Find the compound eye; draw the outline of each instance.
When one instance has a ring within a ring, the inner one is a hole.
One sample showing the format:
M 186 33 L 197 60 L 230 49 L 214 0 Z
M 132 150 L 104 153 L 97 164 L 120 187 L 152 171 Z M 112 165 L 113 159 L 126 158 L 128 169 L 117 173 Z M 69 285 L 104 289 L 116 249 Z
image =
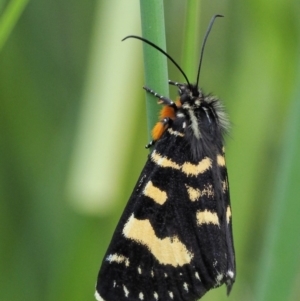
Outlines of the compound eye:
M 182 104 L 189 101 L 190 99 L 191 98 L 187 95 L 189 94 L 183 93 L 180 98 L 180 100 Z

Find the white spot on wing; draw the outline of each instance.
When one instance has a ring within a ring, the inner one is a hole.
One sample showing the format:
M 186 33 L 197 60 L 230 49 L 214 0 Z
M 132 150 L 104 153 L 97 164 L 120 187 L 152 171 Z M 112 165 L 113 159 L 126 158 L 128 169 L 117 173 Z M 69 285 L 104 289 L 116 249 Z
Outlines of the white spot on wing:
M 106 301 L 99 295 L 100 294 L 96 291 L 94 295 L 97 301 Z
M 146 175 L 144 175 L 139 182 L 138 187 L 140 187 L 143 183 L 143 182 L 146 177 Z
M 228 270 L 227 274 L 230 278 L 234 278 L 234 272 L 230 270 Z
M 174 292 L 170 291 L 168 292 L 171 299 L 175 298 L 174 297 L 173 293 Z
M 123 285 L 123 289 L 125 294 L 125 297 L 128 297 L 129 292 L 125 285 Z
M 185 282 L 183 285 L 184 289 L 188 292 L 189 291 L 188 286 L 189 285 Z
M 224 276 L 223 274 L 218 274 L 216 278 L 217 283 L 220 283 L 222 280 Z
M 144 300 L 144 296 L 142 292 L 139 293 L 139 298 L 140 300 Z
M 202 281 L 201 280 L 199 276 L 198 272 L 195 272 L 195 276 L 198 280 Z
M 229 205 L 227 208 L 226 215 L 226 219 L 228 224 L 229 224 L 231 216 L 231 210 Z
M 153 292 L 155 293 L 153 294 L 155 299 L 158 300 L 158 296 L 157 292 Z
M 140 266 L 138 266 L 138 273 L 141 274 L 142 272 L 142 270 Z
M 110 263 L 114 262 L 119 263 L 125 263 L 125 265 L 127 268 L 130 264 L 129 258 L 126 257 L 120 254 L 114 253 L 116 254 L 109 254 L 111 255 L 107 256 L 106 261 L 109 261 Z

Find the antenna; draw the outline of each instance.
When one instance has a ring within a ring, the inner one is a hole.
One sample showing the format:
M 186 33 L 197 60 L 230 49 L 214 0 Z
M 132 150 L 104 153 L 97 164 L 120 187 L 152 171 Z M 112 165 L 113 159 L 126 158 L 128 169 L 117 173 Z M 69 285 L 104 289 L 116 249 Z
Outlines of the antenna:
M 146 39 L 138 36 L 133 35 L 129 35 L 122 39 L 122 41 L 123 41 L 129 38 L 133 38 L 138 39 L 150 45 L 162 53 L 177 67 L 184 77 L 189 87 L 191 87 L 191 86 L 187 77 L 183 70 L 181 68 L 169 54 L 159 47 L 153 43 Z
M 222 15 L 217 14 L 213 16 L 210 22 L 204 38 L 202 45 L 200 59 L 198 70 L 196 85 L 198 86 L 199 81 L 200 73 L 202 62 L 204 50 L 206 42 L 207 39 L 212 27 L 214 22 L 217 17 L 225 17 Z

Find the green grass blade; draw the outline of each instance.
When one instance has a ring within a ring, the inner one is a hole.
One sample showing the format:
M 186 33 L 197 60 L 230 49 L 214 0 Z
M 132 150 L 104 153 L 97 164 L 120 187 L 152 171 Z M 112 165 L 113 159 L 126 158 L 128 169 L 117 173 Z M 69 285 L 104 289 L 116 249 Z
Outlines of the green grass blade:
M 201 1 L 192 1 L 190 0 L 186 2 L 185 25 L 183 46 L 183 55 L 182 60 L 183 64 L 182 65 L 185 72 L 190 82 L 192 83 L 196 81 L 198 63 L 200 58 L 200 19 L 201 21 L 200 15 L 201 9 L 200 11 Z
M 141 13 L 142 33 L 143 37 L 158 45 L 160 47 L 165 50 L 166 48 L 165 28 L 164 19 L 164 9 L 162 1 L 148 1 L 140 0 L 140 7 Z M 169 96 L 168 79 L 167 60 L 165 56 L 148 45 L 144 43 L 143 47 L 145 75 L 145 85 L 160 94 L 165 96 Z M 148 133 L 150 133 L 154 125 L 157 121 L 157 115 L 159 107 L 157 105 L 157 99 L 148 93 L 146 95 L 147 118 L 148 126 Z
M 1 52 L 2 48 L 19 19 L 26 6 L 29 1 L 30 0 L 13 0 L 8 3 L 6 8 L 0 20 L 0 50 Z
M 300 123 L 300 104 L 299 100 L 300 96 L 300 89 L 298 85 L 288 118 L 287 125 L 281 151 L 282 151 L 281 159 L 279 163 L 277 178 L 274 187 L 274 200 L 266 234 L 265 243 L 261 260 L 260 268 L 257 280 L 257 297 L 254 299 L 258 301 L 285 300 L 291 300 L 294 283 L 299 270 L 299 264 L 300 244 L 299 240 L 300 222 L 299 214 L 300 210 L 299 193 L 299 187 L 300 175 L 299 177 L 300 163 L 299 157 L 300 149 L 300 141 L 299 137 Z

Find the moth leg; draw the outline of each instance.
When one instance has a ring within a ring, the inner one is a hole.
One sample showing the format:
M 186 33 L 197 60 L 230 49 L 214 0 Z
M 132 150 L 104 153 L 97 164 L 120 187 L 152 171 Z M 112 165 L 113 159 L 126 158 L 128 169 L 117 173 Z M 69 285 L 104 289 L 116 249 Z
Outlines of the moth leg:
M 151 147 L 155 144 L 156 140 L 152 140 L 144 147 L 147 149 Z
M 183 84 L 182 83 L 174 82 L 176 81 L 169 80 L 168 82 L 169 84 L 177 87 L 180 95 L 184 92 L 182 92 L 182 88 Z
M 162 135 L 169 126 L 171 122 L 171 120 L 169 117 L 165 117 L 167 118 L 164 118 L 158 122 L 157 122 L 152 131 L 152 134 L 153 140 L 150 141 L 145 147 L 145 148 L 149 148 L 153 146 L 157 140 L 161 138 Z
M 172 107 L 175 109 L 173 110 L 177 110 L 177 107 L 175 103 L 170 99 L 157 93 L 153 90 L 145 86 L 143 88 L 149 93 L 153 95 L 159 99 L 158 102 L 160 104 L 161 104 Z
M 179 83 L 171 80 L 170 80 L 167 82 L 171 85 L 175 85 L 173 86 L 179 87 L 183 85 Z

